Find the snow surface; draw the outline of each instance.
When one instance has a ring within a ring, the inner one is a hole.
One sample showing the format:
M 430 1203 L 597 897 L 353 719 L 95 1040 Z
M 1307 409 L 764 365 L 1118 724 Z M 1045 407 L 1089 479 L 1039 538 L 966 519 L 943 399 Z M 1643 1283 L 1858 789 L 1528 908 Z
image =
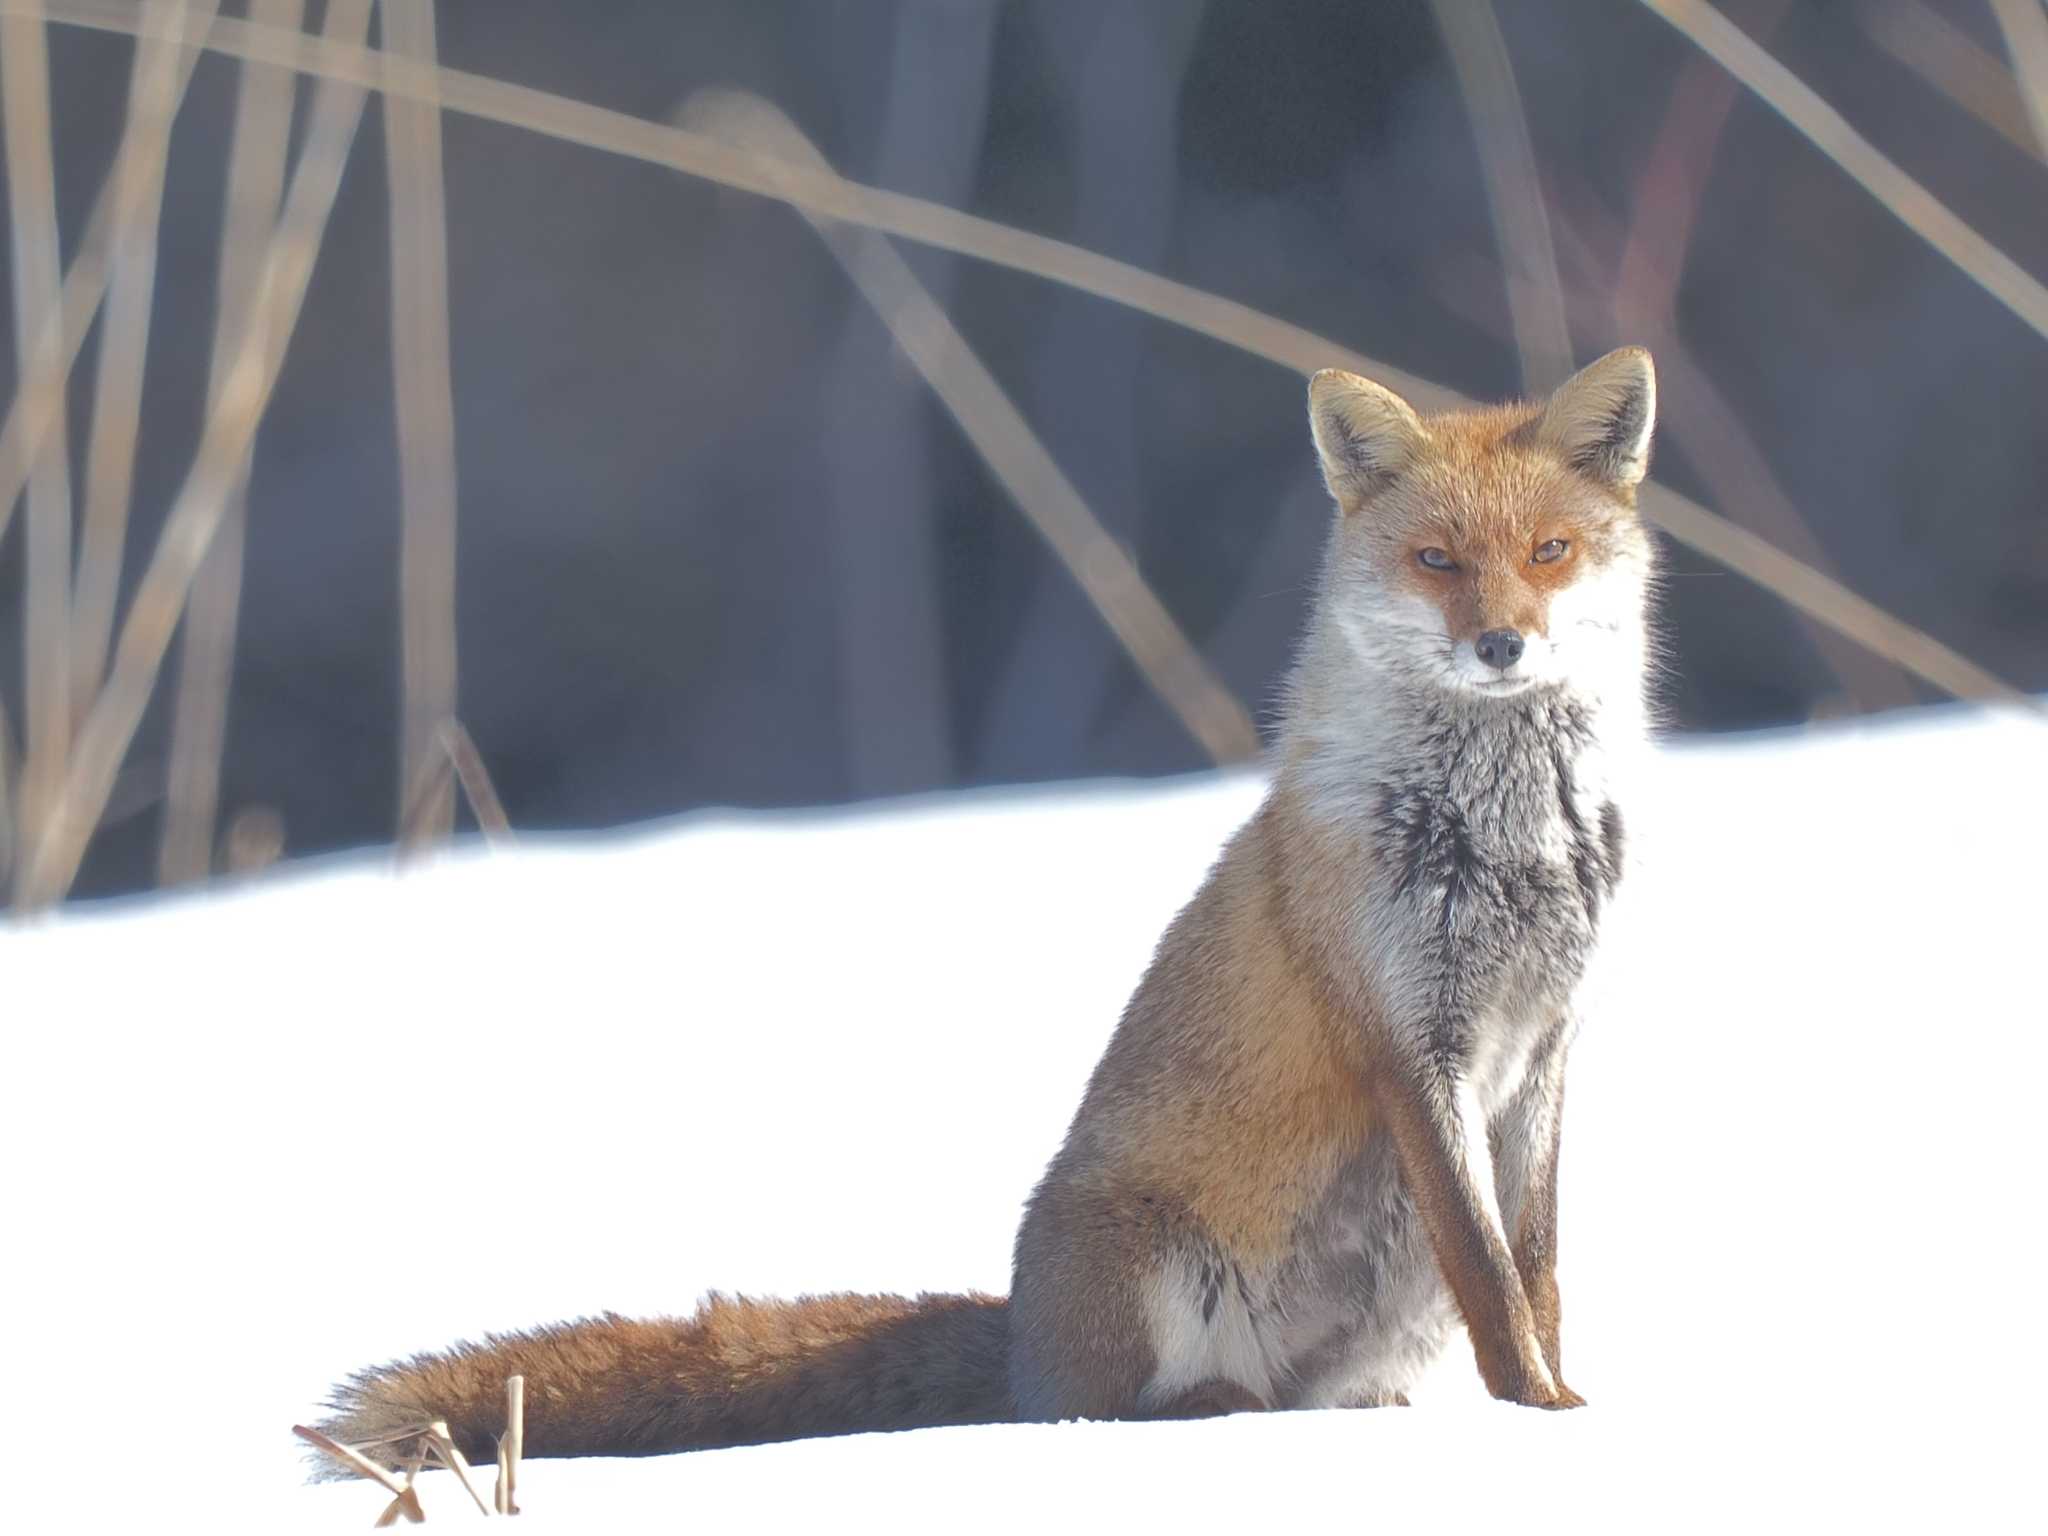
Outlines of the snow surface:
M 309 1486 L 288 1426 L 350 1367 L 469 1335 L 596 1310 L 686 1312 L 702 1290 L 1005 1288 L 1012 1226 L 1155 939 L 1261 788 L 1238 776 L 1055 792 L 967 794 L 847 813 L 707 816 L 621 836 L 463 849 L 399 877 L 370 856 L 312 863 L 213 897 L 91 906 L 0 933 L 10 1043 L 0 1094 L 11 1320 L 0 1375 L 10 1528 L 364 1529 L 384 1502 L 368 1484 Z M 1629 811 L 1643 859 L 1613 936 L 1619 962 L 1573 1061 L 1562 1188 L 1566 1374 L 1593 1406 L 1552 1415 L 1487 1402 L 1461 1340 L 1415 1408 L 1161 1424 L 946 1429 L 646 1460 L 528 1463 L 521 1487 L 531 1529 L 1097 1529 L 1121 1519 L 1202 1529 L 1307 1517 L 1452 1528 L 2011 1527 L 2042 1509 L 2044 973 L 2048 731 L 2035 719 L 1955 710 L 1662 751 L 1657 794 Z M 423 1487 L 434 1524 L 478 1518 L 443 1473 Z

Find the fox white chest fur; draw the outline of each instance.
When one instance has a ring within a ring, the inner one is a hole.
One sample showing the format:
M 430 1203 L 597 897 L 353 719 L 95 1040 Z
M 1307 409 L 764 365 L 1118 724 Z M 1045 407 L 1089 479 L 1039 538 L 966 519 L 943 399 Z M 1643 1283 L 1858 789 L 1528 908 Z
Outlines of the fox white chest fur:
M 1577 1018 L 1573 1001 L 1624 868 L 1626 753 L 1610 745 L 1640 731 L 1640 714 L 1625 705 L 1603 723 L 1599 703 L 1549 687 L 1513 699 L 1471 701 L 1411 696 L 1392 701 L 1366 752 L 1338 754 L 1348 781 L 1341 791 L 1307 807 L 1356 848 L 1355 904 L 1341 945 L 1413 1055 L 1455 1063 L 1464 1121 L 1485 1138 L 1495 1177 L 1482 1190 L 1504 1232 L 1519 1226 L 1542 1150 L 1555 1140 L 1554 1101 Z M 1400 1402 L 1445 1346 L 1458 1313 L 1388 1138 L 1374 1138 L 1332 1175 L 1325 1195 L 1305 1210 L 1291 1254 L 1230 1288 L 1197 1325 L 1207 1294 L 1188 1277 L 1163 1289 L 1153 1312 L 1162 1368 L 1147 1391 L 1161 1401 L 1215 1378 L 1241 1382 L 1273 1407 L 1373 1406 Z M 1325 759 L 1307 779 L 1326 777 L 1333 765 Z

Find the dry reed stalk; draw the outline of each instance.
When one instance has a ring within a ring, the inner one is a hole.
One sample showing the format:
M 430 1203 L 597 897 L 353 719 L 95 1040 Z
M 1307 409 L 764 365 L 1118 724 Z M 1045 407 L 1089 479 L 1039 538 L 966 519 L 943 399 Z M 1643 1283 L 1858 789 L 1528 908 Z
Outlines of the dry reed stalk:
M 373 1528 L 386 1528 L 396 1524 L 402 1517 L 409 1523 L 424 1523 L 424 1512 L 417 1498 L 417 1479 L 426 1462 L 427 1448 L 423 1442 L 417 1440 L 403 1459 L 401 1467 L 405 1494 L 391 1501 L 373 1524 Z
M 523 1452 L 524 1398 L 524 1375 L 512 1375 L 506 1381 L 507 1413 L 507 1428 L 498 1441 L 498 1479 L 494 1489 L 494 1507 L 501 1515 L 516 1515 L 520 1512 L 516 1498 L 518 1473 Z
M 308 1426 L 294 1424 L 291 1433 L 346 1466 L 359 1475 L 374 1481 L 396 1496 L 404 1496 L 408 1490 L 385 1469 L 353 1448 L 331 1438 L 323 1432 Z
M 2048 158 L 2048 11 L 2040 0 L 1990 0 L 2005 44 L 2033 132 L 2036 153 Z
M 458 720 L 441 721 L 429 740 L 429 753 L 409 787 L 401 812 L 398 843 L 401 857 L 426 845 L 416 823 L 423 810 L 438 797 L 452 795 L 454 784 L 459 784 L 486 842 L 496 844 L 513 841 L 513 832 L 489 774 L 471 736 Z
M 211 871 L 242 578 L 250 454 L 246 452 L 225 497 L 218 530 L 195 578 L 183 621 L 172 721 L 167 796 L 158 867 L 159 883 L 169 886 L 202 879 Z M 209 416 L 217 407 L 254 304 L 266 243 L 276 226 L 281 199 L 296 77 L 288 71 L 245 61 L 241 70 L 230 148 L 207 397 Z M 298 29 L 304 0 L 252 0 L 250 14 L 257 24 Z
M 33 838 L 60 798 L 74 731 L 69 604 L 72 572 L 71 486 L 63 400 L 51 401 L 52 427 L 29 464 L 24 582 L 24 760 L 16 812 L 26 836 Z M 61 281 L 56 213 L 45 24 L 34 6 L 0 20 L 0 120 L 4 125 L 15 335 L 19 373 L 29 373 L 36 339 L 58 311 Z M 20 902 L 26 864 L 17 873 L 16 901 Z
M 1623 321 L 1628 334 L 1642 337 L 1657 355 L 1660 385 L 1670 404 L 1666 427 L 1718 506 L 1742 509 L 1742 522 L 1758 539 L 1769 528 L 1771 546 L 1788 560 L 1840 586 L 1832 561 L 1791 496 L 1784 490 L 1738 412 L 1704 368 L 1668 313 Z M 1864 711 L 1909 706 L 1921 700 L 1904 676 L 1903 662 L 1836 627 L 1800 614 L 1815 647 L 1850 699 Z M 1972 680 L 1985 681 L 1989 675 L 1971 668 Z
M 1822 615 L 1842 633 L 1953 697 L 2013 707 L 2037 721 L 2048 717 L 2041 704 L 1964 657 L 1754 533 L 1708 511 L 1704 507 L 1659 483 L 1644 483 L 1639 500 L 1649 518 L 1675 538 L 1781 596 L 1797 609 Z
M 486 840 L 494 843 L 512 840 L 512 829 L 492 780 L 470 734 L 460 722 L 452 719 L 441 722 L 434 740 L 447 758 Z
M 412 786 L 436 748 L 436 731 L 455 716 L 457 703 L 456 564 L 457 493 L 448 306 L 447 241 L 440 112 L 437 106 L 386 91 L 384 109 L 390 190 L 391 312 L 402 517 L 400 573 L 402 630 L 403 709 L 399 785 Z M 437 57 L 433 0 L 382 0 L 381 14 L 386 63 L 402 61 L 432 69 Z M 417 843 L 445 838 L 453 829 L 455 808 L 453 786 L 442 779 L 423 806 L 400 805 L 401 839 Z
M 430 1427 L 425 1438 L 441 1461 L 455 1476 L 476 1505 L 480 1514 L 488 1518 L 493 1512 L 490 1505 L 484 1500 L 473 1482 L 470 1465 L 454 1443 L 445 1422 L 436 1420 Z
M 112 167 L 96 198 L 72 263 L 65 274 L 57 311 L 40 329 L 0 432 L 0 540 L 4 540 L 15 506 L 49 434 L 59 423 L 67 377 L 107 290 L 113 252 L 125 246 L 143 208 L 156 198 L 169 138 L 131 119 L 124 131 Z M 196 46 L 178 49 L 171 114 L 182 101 L 198 58 Z M 148 35 L 161 43 L 169 39 L 169 30 L 146 32 L 138 27 L 137 36 Z
M 82 719 L 102 678 L 113 627 L 132 491 L 142 389 L 154 295 L 162 177 L 154 177 L 138 203 L 128 236 L 115 248 L 96 365 L 79 549 L 71 619 L 73 719 Z M 193 50 L 218 7 L 218 0 L 152 0 L 151 6 L 179 40 L 139 39 L 131 67 L 127 131 L 168 140 L 182 55 Z
M 1894 0 L 1889 4 L 1856 6 L 1853 12 L 1875 44 L 1919 78 L 2027 154 L 2041 156 L 2042 149 L 2033 132 L 2026 105 L 2011 78 L 1996 57 L 1921 0 Z
M 2040 335 L 2048 338 L 2048 290 L 1886 157 L 1808 86 L 1705 0 L 1641 0 L 1747 86 L 1910 229 Z
M 14 811 L 14 788 L 18 774 L 13 736 L 4 700 L 0 698 L 0 888 L 3 888 L 11 869 L 17 844 Z
M 80 733 L 61 797 L 44 823 L 31 830 L 32 848 L 22 883 L 25 905 L 56 901 L 68 889 L 146 705 L 196 572 L 221 519 L 228 494 L 237 482 L 297 316 L 364 104 L 362 87 L 329 80 L 316 96 L 306 142 L 260 272 L 250 318 L 208 421 L 192 469 L 171 508 L 120 635 L 110 675 Z M 367 28 L 370 0 L 330 0 L 326 20 L 328 39 L 360 40 Z
M 1456 409 L 1472 402 L 1449 389 L 1245 305 L 1060 241 L 912 198 L 773 163 L 698 135 L 515 84 L 448 68 L 383 70 L 374 51 L 265 29 L 218 17 L 205 43 L 208 49 L 437 103 L 445 109 L 648 163 L 803 207 L 811 212 L 999 265 L 1098 296 L 1305 374 L 1329 365 L 1372 375 L 1425 409 Z M 1826 576 L 1785 558 L 1705 507 L 1668 488 L 1659 488 L 1644 509 L 1666 532 L 1898 664 L 1938 689 L 1968 698 L 2037 708 L 2032 700 L 1925 634 L 1882 613 Z M 133 7 L 110 0 L 45 0 L 51 16 L 63 23 L 134 35 L 144 28 Z M 0 0 L 0 14 L 10 13 L 27 0 Z M 1910 642 L 1894 650 L 1893 635 Z
M 1432 0 L 1438 26 L 1447 46 L 1472 126 L 1493 219 L 1524 388 L 1531 395 L 1546 393 L 1572 373 L 1573 355 L 1567 308 L 1529 129 L 1512 62 L 1491 0 Z
M 1254 724 L 1149 587 L 1122 545 L 1110 536 L 1007 395 L 898 252 L 880 235 L 802 211 L 989 467 L 1087 596 L 1151 687 L 1218 764 L 1254 758 L 1261 747 Z M 781 111 L 755 95 L 734 91 L 701 92 L 684 108 L 689 117 L 738 142 L 812 169 L 826 165 L 816 148 Z
M 1739 87 L 1707 58 L 1695 56 L 1684 67 L 1637 180 L 1632 213 L 1611 282 L 1602 281 L 1619 334 L 1646 342 L 1659 357 L 1660 386 L 1673 408 L 1665 415 L 1666 427 L 1721 507 L 1739 509 L 1745 526 L 1769 528 L 1776 544 L 1803 563 L 1833 577 L 1832 561 L 1799 508 L 1781 488 L 1764 455 L 1686 341 L 1677 317 L 1678 294 L 1708 175 Z M 1800 614 L 1818 652 L 1852 699 L 1867 710 L 1916 703 L 1915 692 L 1896 666 L 1808 615 Z M 1783 13 L 1783 0 L 1774 0 L 1749 17 L 1767 36 Z

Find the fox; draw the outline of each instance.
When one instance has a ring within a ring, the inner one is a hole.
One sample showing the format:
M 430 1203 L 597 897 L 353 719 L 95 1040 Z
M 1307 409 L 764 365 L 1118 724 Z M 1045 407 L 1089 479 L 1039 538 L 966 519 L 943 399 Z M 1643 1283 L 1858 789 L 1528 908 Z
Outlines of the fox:
M 1009 1295 L 707 1297 L 693 1316 L 639 1321 L 605 1313 L 362 1370 L 333 1391 L 325 1433 L 352 1443 L 439 1418 L 468 1456 L 490 1456 L 510 1375 L 525 1377 L 525 1455 L 653 1454 L 857 1432 L 1002 1422 L 1195 1418 L 1249 1411 L 1400 1406 L 1463 1325 L 1484 1387 L 1498 1400 L 1552 1410 L 1583 1405 L 1562 1374 L 1557 1195 L 1565 1067 L 1627 852 L 1622 806 L 1650 736 L 1652 541 L 1636 505 L 1655 421 L 1655 376 L 1648 352 L 1625 347 L 1590 363 L 1543 399 L 1423 415 L 1387 387 L 1339 369 L 1315 373 L 1307 391 L 1312 444 L 1335 514 L 1266 763 L 1268 791 L 1161 939 L 1020 1222 Z

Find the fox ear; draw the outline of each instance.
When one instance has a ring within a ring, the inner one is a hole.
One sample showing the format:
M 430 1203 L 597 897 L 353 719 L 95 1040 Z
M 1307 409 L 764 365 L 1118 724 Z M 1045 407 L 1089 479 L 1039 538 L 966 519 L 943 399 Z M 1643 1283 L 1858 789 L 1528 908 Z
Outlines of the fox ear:
M 1309 417 L 1325 483 L 1342 510 L 1348 513 L 1400 471 L 1427 438 L 1418 414 L 1403 400 L 1385 388 L 1359 376 L 1336 369 L 1324 369 L 1311 377 L 1309 389 Z
M 1558 451 L 1572 467 L 1601 482 L 1622 489 L 1633 489 L 1646 475 L 1656 407 L 1655 375 L 1650 354 L 1641 347 L 1625 347 L 1606 354 L 1557 387 L 1533 424 L 1533 441 Z

